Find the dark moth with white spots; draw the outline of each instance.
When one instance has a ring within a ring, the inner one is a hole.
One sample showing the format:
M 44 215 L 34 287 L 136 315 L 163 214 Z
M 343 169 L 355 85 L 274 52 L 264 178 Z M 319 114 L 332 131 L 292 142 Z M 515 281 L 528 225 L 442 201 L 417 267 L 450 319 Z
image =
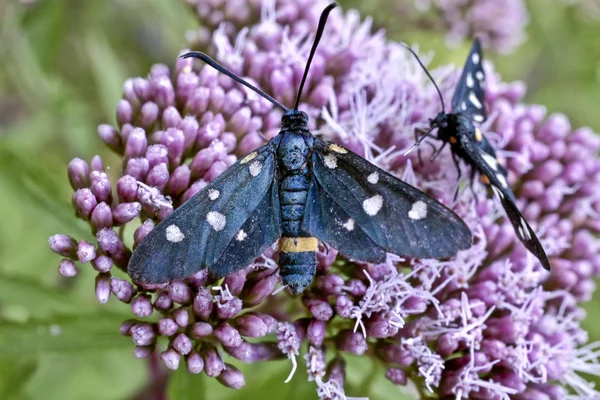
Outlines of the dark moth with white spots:
M 507 182 L 507 171 L 498 161 L 495 150 L 477 126 L 473 122 L 481 123 L 487 120 L 487 115 L 484 104 L 485 96 L 485 75 L 482 63 L 482 52 L 479 40 L 475 39 L 467 59 L 452 100 L 452 113 L 445 113 L 443 100 L 440 92 L 443 110 L 434 119 L 430 120 L 430 130 L 420 137 L 415 146 L 419 144 L 425 137 L 431 136 L 441 140 L 443 144 L 434 154 L 434 159 L 449 142 L 453 158 L 460 176 L 459 158 L 471 167 L 471 184 L 477 170 L 480 174 L 480 181 L 490 187 L 503 206 L 512 225 L 519 239 L 531 253 L 537 257 L 545 269 L 550 270 L 550 264 L 547 256 L 536 234 L 518 210 L 515 196 Z M 438 131 L 437 136 L 429 135 L 436 127 Z M 423 67 L 433 81 L 424 66 Z
M 316 272 L 318 240 L 326 242 L 351 259 L 376 263 L 385 261 L 387 251 L 403 256 L 423 258 L 443 258 L 452 256 L 471 245 L 471 233 L 459 217 L 434 199 L 375 166 L 356 154 L 336 144 L 317 139 L 308 131 L 308 114 L 298 110 L 298 104 L 308 70 L 329 13 L 336 6 L 332 3 L 323 12 L 294 108 L 290 110 L 201 53 L 193 52 L 182 56 L 199 58 L 265 97 L 284 111 L 281 132 L 265 145 L 241 159 L 152 230 L 135 250 L 128 266 L 129 275 L 139 283 L 162 283 L 187 277 L 206 267 L 213 277 L 224 277 L 248 265 L 268 247 L 279 240 L 279 263 L 282 280 L 294 294 L 302 293 L 311 282 Z

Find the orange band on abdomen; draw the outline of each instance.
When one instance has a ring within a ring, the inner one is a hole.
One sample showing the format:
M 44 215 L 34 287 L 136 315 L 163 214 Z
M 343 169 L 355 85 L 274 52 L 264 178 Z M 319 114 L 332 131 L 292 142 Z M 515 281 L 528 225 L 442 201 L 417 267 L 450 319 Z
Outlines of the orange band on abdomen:
M 294 253 L 301 252 L 315 252 L 318 248 L 318 242 L 317 238 L 313 237 L 300 237 L 294 238 L 286 237 L 282 237 L 279 242 L 279 251 L 282 252 Z

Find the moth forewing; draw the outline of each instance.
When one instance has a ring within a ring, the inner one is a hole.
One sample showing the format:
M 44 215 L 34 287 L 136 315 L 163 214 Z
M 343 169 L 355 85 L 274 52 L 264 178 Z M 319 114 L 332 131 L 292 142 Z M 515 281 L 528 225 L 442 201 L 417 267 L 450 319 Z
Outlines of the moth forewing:
M 508 184 L 505 172 L 500 168 L 500 164 L 490 155 L 479 148 L 469 139 L 465 137 L 460 140 L 465 152 L 477 167 L 480 173 L 484 174 L 487 178 L 494 194 L 500 201 L 518 237 L 528 250 L 537 257 L 544 268 L 550 271 L 550 264 L 547 256 L 535 232 L 523 217 L 514 201 L 515 197 Z
M 232 242 L 242 226 L 262 202 L 274 180 L 275 162 L 271 144 L 267 144 L 256 151 L 255 161 L 261 164 L 260 173 L 250 170 L 258 166 L 247 163 L 242 159 L 233 165 L 214 181 L 179 207 L 168 217 L 156 226 L 136 248 L 128 265 L 128 271 L 134 280 L 141 283 L 161 283 L 190 276 L 199 270 L 207 267 L 210 272 L 212 267 L 219 260 L 228 244 Z
M 468 228 L 456 214 L 424 193 L 379 168 L 351 151 L 340 154 L 332 151 L 326 142 L 316 141 L 313 167 L 315 176 L 319 184 L 328 195 L 353 222 L 355 229 L 360 228 L 378 246 L 389 252 L 404 256 L 424 258 L 442 258 L 451 256 L 471 245 L 471 234 Z M 335 157 L 335 168 L 331 168 L 332 162 L 327 157 Z

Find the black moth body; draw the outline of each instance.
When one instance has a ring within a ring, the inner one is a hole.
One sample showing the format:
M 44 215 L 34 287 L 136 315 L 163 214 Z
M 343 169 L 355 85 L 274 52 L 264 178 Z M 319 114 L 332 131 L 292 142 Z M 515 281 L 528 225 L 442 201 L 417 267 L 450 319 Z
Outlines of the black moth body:
M 385 261 L 387 251 L 402 256 L 424 258 L 443 258 L 452 256 L 471 245 L 471 232 L 456 214 L 429 196 L 380 169 L 356 154 L 336 144 L 318 139 L 308 131 L 308 115 L 297 109 L 304 79 L 301 84 L 294 109 L 289 110 L 200 53 L 188 53 L 183 57 L 197 57 L 263 95 L 284 111 L 281 132 L 266 144 L 238 161 L 205 188 L 177 209 L 151 231 L 135 250 L 129 263 L 128 271 L 134 281 L 142 283 L 163 283 L 187 277 L 204 268 L 215 278 L 224 277 L 248 265 L 268 247 L 279 240 L 279 263 L 282 282 L 295 294 L 302 293 L 311 282 L 316 272 L 318 240 L 326 242 L 351 259 L 375 263 Z M 324 10 L 305 72 L 305 77 L 329 12 L 336 5 L 331 5 Z
M 465 64 L 463 71 L 452 100 L 452 113 L 440 112 L 435 118 L 430 121 L 430 130 L 417 141 L 418 145 L 433 129 L 438 129 L 437 138 L 444 143 L 435 153 L 436 156 L 446 144 L 450 143 L 453 158 L 460 176 L 459 160 L 462 160 L 471 167 L 471 184 L 477 170 L 480 174 L 480 181 L 490 187 L 503 206 L 512 225 L 519 239 L 531 253 L 537 257 L 545 269 L 550 270 L 550 264 L 547 256 L 537 236 L 518 209 L 515 196 L 508 184 L 508 172 L 499 162 L 494 149 L 478 127 L 473 122 L 481 123 L 488 119 L 484 104 L 485 96 L 485 74 L 482 64 L 483 60 L 481 46 L 479 40 L 475 39 Z

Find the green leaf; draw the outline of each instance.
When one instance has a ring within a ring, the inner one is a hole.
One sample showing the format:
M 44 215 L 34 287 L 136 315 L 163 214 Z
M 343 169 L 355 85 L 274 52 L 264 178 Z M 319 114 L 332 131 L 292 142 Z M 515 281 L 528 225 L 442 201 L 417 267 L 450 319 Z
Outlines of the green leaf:
M 272 361 L 247 365 L 233 362 L 244 374 L 246 385 L 240 390 L 236 391 L 224 387 L 214 379 L 207 380 L 206 390 L 207 400 L 259 400 L 273 398 L 291 400 L 316 399 L 316 382 L 309 382 L 304 366 L 304 361 L 301 356 L 297 359 L 299 366 L 290 383 L 285 383 L 292 366 L 289 360 Z
M 85 44 L 87 52 L 90 58 L 92 70 L 96 86 L 105 115 L 114 115 L 115 106 L 121 96 L 123 83 L 127 76 L 117 55 L 106 39 L 104 32 L 90 31 L 86 38 Z
M 42 318 L 57 314 L 71 314 L 80 313 L 82 306 L 81 302 L 77 302 L 69 292 L 61 291 L 43 286 L 39 283 L 19 278 L 13 278 L 4 276 L 0 276 L 0 302 L 5 306 L 17 306 L 25 311 L 27 314 L 23 320 L 33 317 Z
M 386 370 L 377 362 L 369 358 L 365 355 L 361 356 L 355 356 L 348 354 L 344 354 L 347 363 L 346 368 L 346 384 L 345 390 L 347 396 L 362 397 L 368 397 L 372 399 L 389 400 L 411 400 L 418 399 L 418 395 L 415 390 L 411 390 L 405 387 L 392 384 L 385 376 Z
M 0 354 L 33 354 L 52 351 L 64 352 L 69 351 L 82 351 L 104 349 L 131 348 L 132 344 L 130 339 L 119 334 L 119 327 L 124 317 L 120 315 L 101 312 L 97 312 L 75 316 L 59 316 L 46 320 L 32 320 L 25 323 L 0 322 Z
M 174 371 L 169 380 L 167 391 L 167 395 L 170 400 L 195 400 L 204 398 L 205 392 L 205 387 L 204 380 L 209 379 L 206 375 L 202 374 L 195 375 L 188 372 L 182 361 L 178 370 Z
M 27 383 L 26 390 L 32 400 L 79 400 L 83 399 L 100 400 L 130 399 L 143 397 L 136 397 L 143 391 L 143 387 L 150 382 L 148 365 L 151 360 L 143 360 L 135 359 L 132 353 L 133 344 L 130 349 L 102 349 L 98 351 L 47 353 L 37 357 L 37 369 L 35 373 Z
M 0 364 L 0 399 L 25 400 L 31 397 L 25 393 L 25 386 L 28 381 L 35 372 L 37 367 L 36 362 L 30 359 L 14 358 L 4 358 Z

